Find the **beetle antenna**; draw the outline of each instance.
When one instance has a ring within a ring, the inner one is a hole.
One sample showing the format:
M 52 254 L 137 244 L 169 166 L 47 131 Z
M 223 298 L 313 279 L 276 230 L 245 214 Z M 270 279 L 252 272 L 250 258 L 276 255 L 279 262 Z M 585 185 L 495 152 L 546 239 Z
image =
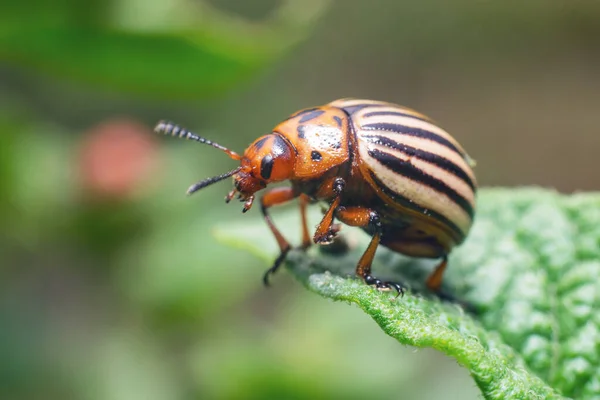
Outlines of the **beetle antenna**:
M 235 160 L 240 160 L 241 156 L 235 152 L 217 143 L 204 138 L 170 121 L 160 120 L 154 129 L 155 132 L 161 134 L 168 135 L 195 141 L 212 146 L 226 153 L 231 158 Z
M 190 195 L 210 185 L 223 180 L 233 175 L 241 170 L 241 166 L 224 174 L 209 178 L 205 179 L 194 184 L 187 189 L 187 194 Z

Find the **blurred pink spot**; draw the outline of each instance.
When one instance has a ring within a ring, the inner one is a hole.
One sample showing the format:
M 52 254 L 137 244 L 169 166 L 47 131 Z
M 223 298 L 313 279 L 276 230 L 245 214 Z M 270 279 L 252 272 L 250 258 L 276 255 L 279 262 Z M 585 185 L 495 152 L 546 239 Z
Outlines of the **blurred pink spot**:
M 158 163 L 158 147 L 153 133 L 148 127 L 133 120 L 124 119 L 107 121 L 96 126 L 87 131 L 81 141 L 79 156 L 80 183 L 87 197 L 100 200 L 120 200 L 131 199 L 140 193 L 140 189 L 147 185 Z

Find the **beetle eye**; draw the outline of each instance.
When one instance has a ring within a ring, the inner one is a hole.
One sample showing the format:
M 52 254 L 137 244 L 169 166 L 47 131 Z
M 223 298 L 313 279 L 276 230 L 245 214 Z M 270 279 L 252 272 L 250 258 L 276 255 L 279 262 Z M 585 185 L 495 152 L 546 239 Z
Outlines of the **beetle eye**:
M 262 178 L 268 180 L 270 177 L 272 172 L 273 166 L 273 157 L 269 154 L 268 154 L 262 159 L 261 164 L 260 173 L 262 177 Z

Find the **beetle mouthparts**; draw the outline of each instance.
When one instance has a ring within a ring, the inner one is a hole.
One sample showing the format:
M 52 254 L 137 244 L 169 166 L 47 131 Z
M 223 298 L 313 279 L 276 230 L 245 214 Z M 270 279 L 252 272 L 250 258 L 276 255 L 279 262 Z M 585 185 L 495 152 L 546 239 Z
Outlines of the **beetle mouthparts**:
M 229 192 L 225 198 L 225 202 L 228 203 L 232 200 L 235 195 L 237 191 L 235 188 Z
M 252 206 L 255 196 L 253 195 L 251 195 L 246 201 L 242 210 L 243 213 L 246 213 Z

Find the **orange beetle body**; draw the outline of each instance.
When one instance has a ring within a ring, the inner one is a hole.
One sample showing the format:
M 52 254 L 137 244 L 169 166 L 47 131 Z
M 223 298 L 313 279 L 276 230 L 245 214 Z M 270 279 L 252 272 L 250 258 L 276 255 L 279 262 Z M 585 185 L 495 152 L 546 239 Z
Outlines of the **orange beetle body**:
M 268 211 L 270 207 L 299 198 L 303 225 L 303 247 L 310 246 L 311 240 L 306 224 L 305 206 L 311 201 L 325 201 L 329 206 L 312 239 L 315 243 L 330 243 L 339 230 L 336 219 L 348 225 L 361 227 L 372 236 L 371 242 L 358 263 L 356 273 L 368 284 L 383 290 L 394 288 L 401 294 L 403 290 L 399 283 L 383 281 L 371 275 L 371 264 L 378 244 L 411 256 L 443 259 L 426 283 L 432 290 L 439 290 L 448 255 L 452 248 L 462 242 L 470 229 L 474 213 L 476 184 L 468 155 L 452 136 L 437 126 L 427 117 L 413 110 L 390 103 L 369 100 L 341 99 L 323 106 L 299 111 L 275 127 L 271 133 L 257 139 L 240 155 L 170 123 L 162 122 L 155 128 L 158 132 L 200 141 L 225 151 L 230 157 L 240 161 L 239 167 L 225 174 L 199 182 L 188 189 L 189 194 L 232 175 L 235 187 L 226 197 L 227 203 L 236 195 L 244 203 L 244 213 L 253 205 L 255 193 L 275 182 L 290 181 L 290 187 L 278 187 L 267 190 L 261 199 L 261 210 L 280 247 L 280 255 L 263 277 L 266 284 L 270 274 L 276 271 L 292 247 L 273 224 Z
M 322 181 L 325 175 L 334 168 L 341 166 L 349 160 L 348 123 L 347 117 L 341 110 L 326 106 L 320 108 L 309 109 L 300 111 L 275 127 L 273 133 L 260 137 L 246 149 L 241 159 L 241 171 L 234 175 L 235 188 L 245 200 L 256 193 L 258 187 L 263 188 L 269 183 L 289 180 L 293 183 L 305 183 L 312 180 Z

